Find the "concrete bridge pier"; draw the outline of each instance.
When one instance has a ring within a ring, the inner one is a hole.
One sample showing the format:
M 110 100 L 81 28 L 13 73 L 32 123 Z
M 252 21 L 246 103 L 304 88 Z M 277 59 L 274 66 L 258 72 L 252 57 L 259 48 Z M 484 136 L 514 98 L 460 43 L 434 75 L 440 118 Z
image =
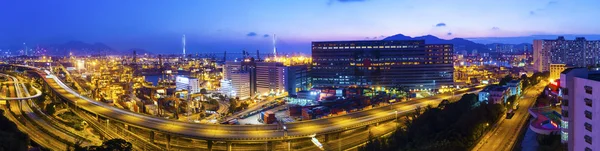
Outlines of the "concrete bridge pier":
M 226 141 L 226 146 L 227 144 L 226 149 L 228 151 L 232 151 L 232 142 L 228 141 L 227 143 Z
M 207 147 L 208 151 L 212 151 L 213 141 L 211 140 L 207 140 Z
M 171 135 L 167 134 L 166 135 L 166 149 L 169 150 L 171 149 L 171 141 L 170 143 L 171 139 Z
M 155 132 L 154 131 L 150 131 L 149 138 L 151 143 L 154 143 Z
M 326 134 L 324 136 L 324 143 L 326 143 L 330 142 L 330 141 L 335 139 L 339 139 L 340 135 L 340 133 L 338 132 L 334 133 Z
M 275 146 L 273 142 L 274 141 L 269 141 L 265 144 L 266 146 L 266 151 L 274 151 L 274 146 Z

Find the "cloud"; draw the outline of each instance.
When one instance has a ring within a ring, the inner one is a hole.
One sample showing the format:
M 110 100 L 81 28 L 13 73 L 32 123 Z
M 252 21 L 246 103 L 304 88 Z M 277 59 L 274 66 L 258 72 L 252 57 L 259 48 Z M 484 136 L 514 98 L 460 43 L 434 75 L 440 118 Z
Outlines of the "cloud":
M 450 32 L 448 32 L 447 35 L 450 36 L 453 34 Z
M 249 32 L 247 35 L 247 36 L 252 37 L 257 36 L 257 33 L 253 32 Z
M 264 34 L 263 37 L 265 37 L 265 38 L 270 36 L 268 35 L 270 34 Z
M 500 30 L 500 28 L 498 27 L 492 27 L 491 30 Z
M 550 1 L 545 5 L 541 8 L 536 9 L 529 12 L 529 15 L 536 15 L 538 12 L 547 10 L 548 9 L 551 7 L 553 7 L 553 6 L 558 4 L 558 1 L 554 0 L 552 1 Z
M 447 25 L 444 23 L 439 23 L 434 26 L 436 27 L 444 27 Z

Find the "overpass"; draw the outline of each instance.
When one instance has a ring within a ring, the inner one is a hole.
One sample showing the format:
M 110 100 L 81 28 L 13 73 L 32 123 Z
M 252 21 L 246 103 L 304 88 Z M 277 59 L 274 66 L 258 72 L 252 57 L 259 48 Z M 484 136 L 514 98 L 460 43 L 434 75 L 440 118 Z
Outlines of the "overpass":
M 45 82 L 45 86 L 51 89 L 55 94 L 76 107 L 94 115 L 114 121 L 122 123 L 127 127 L 135 127 L 146 130 L 151 131 L 150 141 L 153 141 L 154 133 L 166 134 L 168 144 L 171 137 L 182 137 L 202 140 L 206 140 L 210 151 L 212 141 L 218 141 L 233 142 L 276 142 L 310 138 L 315 134 L 319 136 L 324 136 L 326 141 L 329 135 L 345 131 L 368 126 L 395 119 L 402 113 L 412 112 L 417 106 L 437 105 L 441 100 L 450 98 L 454 96 L 477 91 L 482 88 L 476 88 L 469 91 L 463 91 L 455 95 L 443 94 L 428 98 L 398 103 L 388 106 L 379 107 L 367 110 L 351 113 L 344 115 L 312 120 L 288 123 L 284 125 L 269 124 L 265 125 L 229 125 L 207 124 L 190 123 L 150 116 L 132 112 L 111 106 L 105 103 L 93 100 L 79 94 L 66 85 L 56 77 L 48 72 L 43 72 L 40 68 L 14 65 L 16 66 L 34 70 Z
M 42 92 L 38 89 L 34 87 L 30 87 L 36 91 L 36 94 L 31 96 L 23 97 L 6 97 L 0 98 L 0 100 L 26 100 L 36 98 L 42 95 Z M 5 74 L 0 73 L 0 76 L 10 77 L 11 76 L 9 76 Z M 12 78 L 14 79 L 14 77 L 11 77 Z

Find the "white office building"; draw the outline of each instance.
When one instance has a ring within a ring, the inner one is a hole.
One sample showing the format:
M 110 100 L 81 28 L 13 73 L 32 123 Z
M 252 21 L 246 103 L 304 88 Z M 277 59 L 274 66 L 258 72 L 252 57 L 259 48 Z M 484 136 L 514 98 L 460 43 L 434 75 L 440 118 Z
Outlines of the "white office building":
M 256 62 L 256 88 L 259 94 L 263 95 L 268 94 L 275 94 L 282 93 L 286 91 L 286 77 L 287 67 L 283 66 L 283 64 L 278 62 Z
M 239 97 L 241 99 L 246 99 L 251 97 L 250 85 L 251 81 L 250 80 L 250 76 L 249 72 L 234 72 L 229 74 L 233 91 L 229 93 L 232 94 L 231 96 Z
M 191 93 L 199 93 L 200 91 L 199 82 L 197 78 L 194 78 L 182 76 L 177 76 L 176 79 L 176 90 L 187 90 Z
M 568 144 L 568 151 L 585 151 L 600 150 L 600 124 L 600 104 L 594 102 L 600 102 L 600 73 L 595 72 L 593 73 L 586 68 L 570 68 L 572 69 L 567 69 L 561 73 L 559 82 L 560 88 L 559 97 L 561 94 L 563 99 L 561 107 L 562 111 L 561 134 L 561 141 Z

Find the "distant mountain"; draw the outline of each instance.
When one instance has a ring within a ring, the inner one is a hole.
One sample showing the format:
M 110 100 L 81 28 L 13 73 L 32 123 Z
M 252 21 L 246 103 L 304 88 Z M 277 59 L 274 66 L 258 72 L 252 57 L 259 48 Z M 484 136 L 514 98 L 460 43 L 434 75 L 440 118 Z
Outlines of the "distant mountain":
M 533 43 L 533 40 L 538 39 L 556 39 L 560 36 L 564 36 L 566 40 L 574 40 L 576 36 L 577 37 L 584 37 L 588 40 L 600 40 L 600 35 L 580 35 L 569 34 L 565 35 L 533 35 L 529 36 L 509 37 L 491 37 L 471 38 L 467 38 L 467 39 L 478 43 L 489 44 L 494 43 L 515 44 L 529 43 L 529 44 Z
M 133 54 L 134 49 L 138 55 L 149 54 L 154 54 L 146 50 L 137 48 L 125 50 L 120 51 L 112 48 L 102 43 L 87 43 L 80 41 L 69 41 L 65 43 L 55 44 L 46 44 L 28 45 L 28 49 L 32 50 L 34 52 L 33 55 L 40 55 L 63 56 L 67 56 L 72 53 L 72 54 L 77 56 L 94 55 L 129 55 Z M 25 47 L 22 45 L 15 45 L 8 48 L 8 49 L 13 50 L 13 54 L 19 54 L 19 52 L 15 52 L 21 50 Z M 32 55 L 31 51 L 29 54 Z
M 119 54 L 119 51 L 116 50 L 102 43 L 97 43 L 91 44 L 79 41 L 71 41 L 61 44 L 40 44 L 32 48 L 35 49 L 46 50 L 44 54 L 56 56 L 65 56 L 71 53 L 74 55 L 108 55 Z
M 486 45 L 477 43 L 461 38 L 456 38 L 448 40 L 442 39 L 441 39 L 432 35 L 428 35 L 416 37 L 411 37 L 400 34 L 396 34 L 398 35 L 391 36 L 383 39 L 384 40 L 424 40 L 426 44 L 453 44 L 454 46 L 455 51 L 461 51 L 465 50 L 469 52 L 476 50 L 479 52 L 489 52 L 489 49 Z

